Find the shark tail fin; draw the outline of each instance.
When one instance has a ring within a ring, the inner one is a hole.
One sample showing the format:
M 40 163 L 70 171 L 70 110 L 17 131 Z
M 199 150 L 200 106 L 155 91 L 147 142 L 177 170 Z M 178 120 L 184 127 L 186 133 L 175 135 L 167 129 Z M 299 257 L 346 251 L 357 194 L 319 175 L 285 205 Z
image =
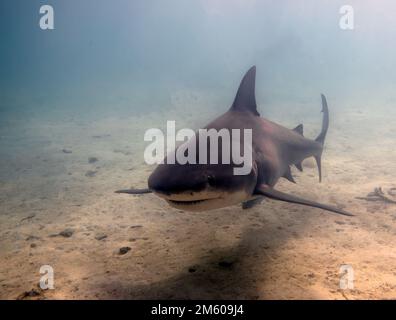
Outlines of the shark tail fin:
M 276 200 L 303 205 L 311 207 L 315 207 L 318 208 L 343 215 L 350 216 L 354 215 L 337 207 L 324 204 L 302 198 L 289 194 L 276 190 L 266 185 L 261 185 L 256 188 L 255 193 L 256 194 L 260 195 Z
M 322 124 L 322 128 L 320 133 L 315 140 L 323 145 L 325 140 L 329 125 L 329 114 L 327 102 L 326 97 L 322 94 L 321 93 L 322 105 L 322 109 L 323 117 Z
M 326 97 L 322 94 L 321 93 L 322 105 L 322 114 L 323 112 L 322 128 L 320 133 L 315 140 L 317 142 L 321 144 L 322 148 L 318 154 L 314 155 L 318 168 L 319 174 L 319 182 L 323 181 L 322 180 L 321 159 L 324 143 L 327 133 L 329 125 L 329 114 L 327 102 Z

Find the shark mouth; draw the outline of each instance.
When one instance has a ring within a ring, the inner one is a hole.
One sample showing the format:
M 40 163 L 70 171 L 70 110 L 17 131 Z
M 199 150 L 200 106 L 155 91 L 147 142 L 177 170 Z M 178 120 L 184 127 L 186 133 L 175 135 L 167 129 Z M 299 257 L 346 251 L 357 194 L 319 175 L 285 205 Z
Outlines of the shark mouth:
M 187 211 L 204 211 L 222 208 L 228 206 L 239 203 L 245 200 L 247 197 L 251 197 L 244 191 L 237 192 L 215 191 L 206 190 L 202 192 L 195 192 L 187 191 L 179 193 L 169 194 L 165 194 L 153 191 L 154 193 L 165 200 L 171 206 L 177 209 Z
M 166 200 L 169 205 L 173 207 L 181 210 L 192 211 L 198 211 L 209 210 L 213 208 L 216 208 L 220 205 L 216 204 L 224 201 L 224 195 L 222 194 L 210 192 L 205 192 L 192 194 L 190 191 L 185 193 L 168 195 L 157 194 L 165 200 Z
M 223 195 L 217 192 L 210 192 L 206 191 L 200 192 L 187 191 L 179 193 L 167 194 L 162 193 L 154 191 L 156 195 L 162 198 L 171 204 L 187 205 L 189 204 L 194 205 L 192 204 L 197 204 L 212 200 L 216 200 L 220 199 Z
M 224 206 L 223 202 L 226 201 L 221 197 L 212 197 L 214 198 L 187 199 L 189 198 L 183 199 L 165 199 L 169 205 L 175 208 L 180 210 L 191 211 L 202 211 L 214 209 L 219 208 Z
M 167 199 L 167 202 L 171 203 L 169 204 L 180 205 L 194 205 L 202 203 L 206 201 L 217 199 L 220 199 L 218 198 L 210 198 L 210 199 L 192 200 L 191 201 L 185 200 L 184 201 L 178 200 L 171 200 Z

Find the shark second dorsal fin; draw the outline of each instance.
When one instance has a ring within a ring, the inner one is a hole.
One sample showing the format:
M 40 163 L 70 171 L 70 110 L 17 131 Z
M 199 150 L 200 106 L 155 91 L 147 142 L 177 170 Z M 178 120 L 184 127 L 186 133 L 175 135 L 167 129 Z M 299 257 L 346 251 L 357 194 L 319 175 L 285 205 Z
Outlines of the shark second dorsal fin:
M 257 108 L 255 96 L 255 89 L 256 67 L 254 66 L 247 71 L 241 82 L 235 98 L 230 110 L 232 111 L 249 112 L 255 115 L 259 116 L 259 113 L 257 112 Z
M 300 124 L 294 128 L 293 131 L 294 131 L 300 134 L 300 135 L 304 136 L 303 131 L 303 124 Z

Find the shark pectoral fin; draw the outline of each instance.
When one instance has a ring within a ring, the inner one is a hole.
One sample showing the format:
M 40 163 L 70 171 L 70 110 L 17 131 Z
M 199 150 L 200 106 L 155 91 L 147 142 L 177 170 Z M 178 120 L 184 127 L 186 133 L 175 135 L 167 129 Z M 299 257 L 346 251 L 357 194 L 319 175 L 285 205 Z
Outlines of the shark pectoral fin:
M 249 209 L 261 203 L 264 199 L 264 197 L 260 196 L 260 197 L 249 200 L 242 203 L 242 209 Z
M 153 192 L 149 189 L 127 189 L 123 190 L 119 190 L 115 191 L 115 193 L 124 194 L 136 194 L 134 195 L 142 194 L 146 194 L 151 193 Z
M 261 185 L 256 187 L 255 194 L 259 194 L 272 199 L 286 202 L 299 204 L 312 207 L 320 208 L 325 210 L 343 215 L 350 216 L 354 215 L 336 207 L 324 204 L 319 203 L 314 201 L 308 200 L 292 195 L 276 190 L 272 188 L 267 185 Z

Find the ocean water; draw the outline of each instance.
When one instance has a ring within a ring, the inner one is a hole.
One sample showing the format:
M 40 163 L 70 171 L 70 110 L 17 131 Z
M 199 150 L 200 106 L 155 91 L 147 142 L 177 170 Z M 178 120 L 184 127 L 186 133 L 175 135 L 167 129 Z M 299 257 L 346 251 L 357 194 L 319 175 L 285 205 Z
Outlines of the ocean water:
M 1 109 L 3 118 L 13 114 L 37 115 L 61 113 L 75 113 L 79 116 L 90 115 L 139 114 L 169 107 L 171 93 L 179 89 L 199 90 L 216 97 L 212 102 L 222 111 L 230 103 L 242 73 L 252 65 L 258 65 L 257 94 L 262 105 L 276 108 L 276 102 L 281 101 L 291 104 L 301 101 L 313 101 L 323 91 L 337 101 L 337 106 L 365 101 L 385 102 L 394 101 L 393 80 L 395 48 L 392 43 L 395 36 L 394 7 L 392 1 L 348 1 L 354 10 L 354 30 L 342 30 L 339 25 L 342 15 L 338 12 L 345 3 L 341 1 L 220 1 L 167 1 L 165 6 L 161 1 L 133 1 L 119 0 L 115 2 L 86 0 L 82 1 L 51 1 L 55 12 L 55 30 L 44 31 L 39 28 L 39 9 L 46 1 L 2 1 L 1 8 L 2 48 L 1 53 Z
M 51 298 L 139 298 L 143 297 L 216 298 L 342 298 L 338 289 L 338 265 L 350 262 L 366 279 L 383 270 L 379 280 L 368 281 L 350 294 L 355 298 L 395 298 L 396 281 L 391 261 L 396 232 L 394 208 L 388 203 L 356 200 L 380 186 L 390 191 L 395 181 L 395 165 L 396 47 L 396 4 L 390 0 L 369 1 L 259 0 L 169 0 L 165 1 L 121 0 L 57 0 L 45 1 L 1 0 L 0 5 L 0 182 L 0 286 L 0 297 L 12 299 L 35 286 L 39 265 L 53 264 L 60 273 L 59 289 L 41 294 Z M 230 107 L 243 74 L 254 64 L 257 68 L 256 93 L 258 109 L 262 116 L 291 128 L 303 122 L 307 136 L 314 137 L 321 127 L 320 93 L 327 95 L 331 114 L 331 124 L 324 157 L 324 183 L 317 186 L 317 174 L 308 161 L 304 173 L 295 172 L 299 186 L 280 185 L 312 198 L 355 209 L 358 219 L 338 222 L 316 213 L 316 222 L 306 219 L 303 209 L 273 202 L 242 215 L 237 207 L 199 215 L 186 215 L 169 208 L 160 199 L 114 195 L 113 190 L 130 187 L 145 187 L 152 168 L 143 162 L 144 134 L 148 128 L 165 128 L 167 120 L 176 120 L 177 127 L 199 128 Z M 49 4 L 54 8 L 54 30 L 42 30 L 39 25 L 41 6 Z M 345 4 L 353 8 L 353 30 L 339 27 L 344 14 L 339 11 Z M 231 259 L 239 275 L 216 267 L 218 259 Z M 133 260 L 119 259 L 117 248 L 131 245 Z M 192 280 L 182 273 L 192 265 L 197 266 L 199 280 Z M 114 282 L 106 282 L 103 275 L 114 258 Z M 74 233 L 67 243 L 63 237 L 49 237 L 71 227 Z M 210 289 L 211 278 L 199 272 L 206 266 L 219 281 Z M 132 294 L 123 279 L 142 283 Z M 278 285 L 260 273 L 263 269 L 278 277 Z M 88 274 L 93 275 L 88 284 L 79 282 Z M 207 237 L 210 244 L 203 246 L 199 239 Z M 290 273 L 296 280 L 286 288 Z M 294 271 L 290 267 L 291 260 L 299 265 Z M 103 241 L 95 239 L 101 233 L 106 235 Z M 74 267 L 64 262 L 75 258 Z M 269 228 L 266 232 L 258 232 L 259 226 Z M 233 283 L 225 289 L 221 281 Z M 90 259 L 97 262 L 96 268 L 89 264 Z M 30 265 L 20 266 L 27 258 Z

